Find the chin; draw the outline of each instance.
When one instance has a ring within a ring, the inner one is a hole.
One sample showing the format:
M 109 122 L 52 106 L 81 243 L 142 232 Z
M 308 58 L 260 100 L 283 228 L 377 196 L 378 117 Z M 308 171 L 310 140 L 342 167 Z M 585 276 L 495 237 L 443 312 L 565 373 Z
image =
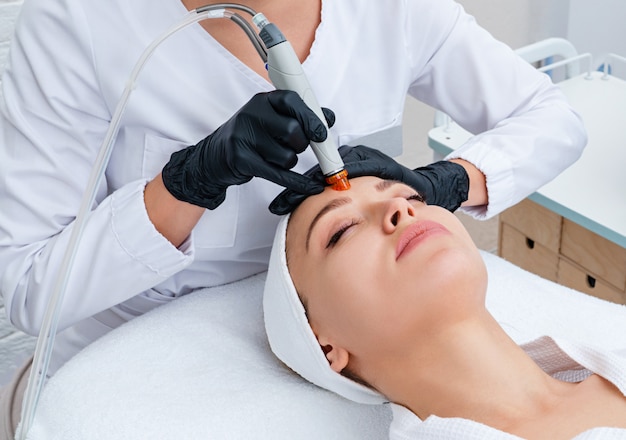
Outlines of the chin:
M 433 254 L 428 263 L 426 274 L 443 287 L 448 286 L 448 288 L 466 292 L 468 288 L 476 287 L 478 292 L 482 291 L 486 291 L 487 283 L 487 272 L 485 264 L 477 248 L 456 248 L 444 248 Z

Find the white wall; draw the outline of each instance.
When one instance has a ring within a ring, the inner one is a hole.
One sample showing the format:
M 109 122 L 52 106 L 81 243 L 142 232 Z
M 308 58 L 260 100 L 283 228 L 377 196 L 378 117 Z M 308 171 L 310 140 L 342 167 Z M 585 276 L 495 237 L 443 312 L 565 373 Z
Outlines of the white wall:
M 568 22 L 570 7 L 570 0 L 529 0 L 529 42 L 530 43 L 550 37 L 567 37 Z
M 581 53 L 590 52 L 594 57 L 594 68 L 598 68 L 604 61 L 605 54 L 612 52 L 626 57 L 626 0 L 570 0 L 570 10 L 567 37 L 577 48 Z
M 500 40 L 515 48 L 528 44 L 530 41 L 530 13 L 532 1 L 526 0 L 459 0 L 467 12 L 474 16 L 479 24 L 490 32 L 495 37 Z

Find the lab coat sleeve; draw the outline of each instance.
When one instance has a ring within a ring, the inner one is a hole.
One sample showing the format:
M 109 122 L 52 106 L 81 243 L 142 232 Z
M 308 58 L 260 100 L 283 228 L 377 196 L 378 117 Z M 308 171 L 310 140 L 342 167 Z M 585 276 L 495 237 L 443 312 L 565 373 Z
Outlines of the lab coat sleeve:
M 506 45 L 496 40 L 456 3 L 449 0 L 406 2 L 409 9 L 406 30 L 408 40 L 422 49 L 409 53 L 415 80 L 411 86 L 410 95 L 446 113 L 462 127 L 477 135 L 446 158 L 463 158 L 472 163 L 486 175 L 489 205 L 463 209 L 476 218 L 489 218 L 518 202 L 555 177 L 579 158 L 587 141 L 586 132 L 580 118 L 571 108 L 558 87 L 553 84 L 548 76 L 539 72 L 518 56 Z M 425 37 L 429 44 L 419 45 L 414 43 Z M 426 54 L 424 47 L 432 48 Z
M 58 274 L 90 172 L 108 124 L 110 112 L 100 95 L 93 57 L 90 50 L 90 34 L 80 8 L 68 8 L 65 1 L 33 1 L 24 3 L 12 43 L 9 64 L 3 78 L 3 94 L 0 151 L 0 286 L 10 322 L 32 335 L 38 332 Z M 188 241 L 177 249 L 158 233 L 148 218 L 143 199 L 145 181 L 134 181 L 109 194 L 105 176 L 98 190 L 96 205 L 88 219 L 66 290 L 59 330 L 147 290 L 190 264 L 193 258 L 192 247 Z

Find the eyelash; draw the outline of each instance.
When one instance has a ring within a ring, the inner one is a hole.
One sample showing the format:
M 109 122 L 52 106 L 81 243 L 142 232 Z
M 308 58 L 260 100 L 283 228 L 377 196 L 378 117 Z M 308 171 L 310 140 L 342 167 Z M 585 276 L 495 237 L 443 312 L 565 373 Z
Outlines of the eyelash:
M 337 244 L 345 232 L 351 227 L 356 225 L 360 222 L 353 219 L 349 223 L 345 224 L 338 229 L 330 238 L 329 242 L 327 244 L 326 249 L 333 247 Z M 408 201 L 415 200 L 424 203 L 425 201 L 424 197 L 419 193 L 415 193 L 408 197 L 407 198 Z
M 344 233 L 351 227 L 358 224 L 359 222 L 355 220 L 351 220 L 350 223 L 345 224 L 342 226 L 331 236 L 326 248 L 327 249 L 334 246 L 341 238 Z
M 420 202 L 425 203 L 426 202 L 425 197 L 421 194 L 419 193 L 415 193 L 413 194 L 406 199 L 409 200 L 416 200 Z

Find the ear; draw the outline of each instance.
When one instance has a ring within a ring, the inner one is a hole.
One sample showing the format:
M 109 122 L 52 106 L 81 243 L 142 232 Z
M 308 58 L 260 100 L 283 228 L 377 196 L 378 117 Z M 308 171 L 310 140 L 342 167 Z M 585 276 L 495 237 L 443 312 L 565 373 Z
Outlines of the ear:
M 339 373 L 348 365 L 349 359 L 349 352 L 344 348 L 339 346 L 333 342 L 329 338 L 321 336 L 317 338 L 320 345 L 329 363 L 332 370 Z

